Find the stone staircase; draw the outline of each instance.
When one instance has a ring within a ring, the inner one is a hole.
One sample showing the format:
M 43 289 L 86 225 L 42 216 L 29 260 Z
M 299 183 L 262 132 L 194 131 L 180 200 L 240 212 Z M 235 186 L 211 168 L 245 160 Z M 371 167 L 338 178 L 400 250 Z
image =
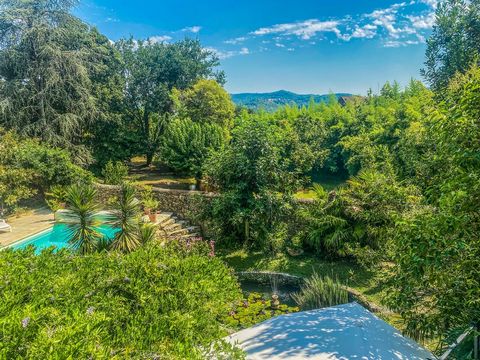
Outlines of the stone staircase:
M 186 239 L 196 237 L 201 237 L 201 229 L 197 226 L 191 226 L 186 220 L 182 220 L 177 217 L 172 213 L 167 212 L 163 212 L 157 215 L 156 224 L 158 228 L 157 233 L 159 236 L 168 240 L 173 240 Z

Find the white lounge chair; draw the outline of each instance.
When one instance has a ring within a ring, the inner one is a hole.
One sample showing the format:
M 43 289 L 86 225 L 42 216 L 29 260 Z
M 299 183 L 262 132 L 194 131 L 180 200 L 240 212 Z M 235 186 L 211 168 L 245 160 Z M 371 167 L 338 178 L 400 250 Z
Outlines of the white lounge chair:
M 7 224 L 5 220 L 1 219 L 0 220 L 0 231 L 10 231 L 10 232 L 12 231 L 12 227 L 8 224 Z

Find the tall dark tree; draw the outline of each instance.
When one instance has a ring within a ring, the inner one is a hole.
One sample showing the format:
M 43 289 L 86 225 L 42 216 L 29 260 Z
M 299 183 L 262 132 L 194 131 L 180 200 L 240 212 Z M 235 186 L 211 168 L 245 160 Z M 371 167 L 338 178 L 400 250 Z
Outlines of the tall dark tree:
M 77 1 L 71 0 L 46 0 L 30 1 L 8 0 L 2 2 L 0 10 L 0 120 L 6 127 L 15 129 L 21 134 L 38 137 L 52 144 L 66 147 L 81 144 L 82 129 L 91 119 L 95 111 L 95 102 L 91 94 L 91 82 L 87 65 L 89 50 L 84 45 L 84 37 L 78 35 L 88 33 L 88 27 L 69 13 Z M 76 154 L 81 155 L 81 151 L 77 147 Z
M 125 94 L 125 109 L 131 128 L 138 136 L 143 151 L 149 165 L 158 147 L 172 108 L 170 94 L 173 88 L 182 90 L 188 88 L 202 78 L 213 78 L 221 83 L 225 82 L 223 72 L 217 72 L 213 69 L 219 64 L 218 59 L 213 52 L 204 49 L 198 40 L 186 40 L 171 44 L 165 43 L 153 43 L 149 41 L 136 41 L 132 39 L 119 41 L 117 47 L 123 55 L 124 63 L 124 74 L 126 81 Z

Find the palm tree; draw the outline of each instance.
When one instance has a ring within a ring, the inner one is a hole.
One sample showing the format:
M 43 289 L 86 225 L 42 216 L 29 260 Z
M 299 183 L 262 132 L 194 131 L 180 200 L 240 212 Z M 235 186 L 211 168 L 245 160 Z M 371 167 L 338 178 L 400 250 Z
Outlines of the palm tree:
M 96 196 L 96 190 L 93 186 L 84 184 L 74 184 L 67 189 L 66 198 L 68 209 L 65 215 L 65 222 L 69 229 L 69 242 L 71 246 L 82 254 L 91 253 L 96 251 L 98 242 L 102 236 L 97 227 L 101 224 L 98 214 L 99 207 L 95 200 Z
M 333 255 L 346 256 L 345 245 L 349 239 L 355 237 L 355 232 L 353 226 L 344 215 L 343 210 L 343 205 L 341 199 L 335 192 L 327 193 L 319 184 L 314 185 L 315 196 L 315 203 L 301 213 L 306 221 L 306 240 L 308 244 L 318 252 Z
M 112 227 L 119 229 L 114 238 L 111 244 L 111 249 L 127 253 L 136 249 L 142 244 L 139 229 L 140 201 L 135 196 L 135 190 L 130 184 L 123 184 L 121 188 L 121 194 L 115 205 L 115 209 L 109 222 Z

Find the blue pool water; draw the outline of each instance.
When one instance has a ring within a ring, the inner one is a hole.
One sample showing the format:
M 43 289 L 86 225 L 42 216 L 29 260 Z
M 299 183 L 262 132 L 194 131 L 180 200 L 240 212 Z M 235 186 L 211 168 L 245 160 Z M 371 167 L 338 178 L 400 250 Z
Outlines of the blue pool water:
M 22 249 L 30 245 L 35 246 L 37 254 L 42 251 L 42 250 L 53 246 L 59 249 L 71 247 L 68 242 L 70 235 L 68 227 L 64 224 L 56 224 L 51 228 L 38 234 L 32 236 L 10 247 L 14 249 Z M 109 226 L 103 225 L 98 228 L 99 232 L 109 239 L 113 238 L 117 230 Z

